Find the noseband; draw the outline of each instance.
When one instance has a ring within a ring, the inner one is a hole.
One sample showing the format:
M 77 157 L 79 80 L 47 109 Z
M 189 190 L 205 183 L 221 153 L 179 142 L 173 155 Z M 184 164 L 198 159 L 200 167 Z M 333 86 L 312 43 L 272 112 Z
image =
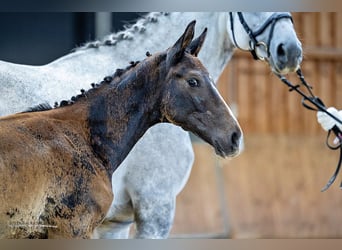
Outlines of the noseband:
M 273 36 L 274 27 L 277 21 L 281 19 L 287 18 L 291 20 L 293 24 L 293 20 L 291 15 L 287 13 L 274 13 L 265 21 L 261 27 L 254 31 L 252 31 L 246 22 L 243 16 L 242 12 L 237 12 L 238 17 L 241 24 L 248 35 L 250 39 L 249 44 L 250 47 L 249 50 L 255 60 L 264 60 L 265 58 L 258 56 L 256 52 L 256 48 L 260 46 L 264 46 L 267 53 L 267 57 L 270 57 L 269 47 Z M 257 36 L 261 35 L 265 30 L 269 25 L 271 27 L 267 43 L 260 41 L 257 40 Z M 234 21 L 233 12 L 229 12 L 230 17 L 231 29 L 232 34 L 234 43 L 236 47 L 242 50 L 244 50 L 240 47 L 239 47 L 236 41 L 234 29 Z

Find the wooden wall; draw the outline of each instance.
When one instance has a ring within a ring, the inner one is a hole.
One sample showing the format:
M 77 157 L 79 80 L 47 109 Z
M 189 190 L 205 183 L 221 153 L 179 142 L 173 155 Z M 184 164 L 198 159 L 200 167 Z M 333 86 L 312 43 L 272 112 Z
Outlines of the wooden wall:
M 194 143 L 196 158 L 190 179 L 185 188 L 177 199 L 177 208 L 174 227 L 170 237 L 283 238 L 314 238 L 319 237 L 338 238 L 342 237 L 342 215 L 339 211 L 342 204 L 342 192 L 338 187 L 342 178 L 340 175 L 331 188 L 325 192 L 320 191 L 334 171 L 338 158 L 338 152 L 328 150 L 324 144 L 326 134 L 316 122 L 316 112 L 307 110 L 301 106 L 299 96 L 293 92 L 288 92 L 287 87 L 281 83 L 277 77 L 273 76 L 265 63 L 254 61 L 248 53 L 237 52 L 220 78 L 219 87 L 221 93 L 229 104 L 237 111 L 237 116 L 245 135 L 245 150 L 241 155 L 233 159 L 222 160 L 215 156 L 211 147 L 203 143 Z M 304 54 L 302 69 L 306 79 L 314 87 L 313 92 L 322 99 L 327 106 L 335 106 L 342 109 L 342 13 L 293 13 L 295 28 L 303 44 Z M 298 77 L 291 75 L 289 79 L 296 82 Z

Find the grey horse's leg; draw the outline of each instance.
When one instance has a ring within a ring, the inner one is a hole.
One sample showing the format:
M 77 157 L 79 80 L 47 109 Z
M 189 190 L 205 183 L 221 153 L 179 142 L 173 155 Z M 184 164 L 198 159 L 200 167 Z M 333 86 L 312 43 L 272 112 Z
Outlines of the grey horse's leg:
M 132 184 L 128 180 L 127 170 L 131 167 L 133 167 L 133 171 L 137 169 L 135 165 L 131 166 L 129 161 L 125 160 L 120 166 L 114 173 L 112 177 L 112 181 L 114 197 L 110 208 L 102 224 L 97 227 L 94 232 L 94 238 L 109 239 L 128 239 L 129 235 L 130 229 L 134 222 L 134 210 L 131 195 L 127 188 L 131 188 Z M 136 184 L 134 179 L 133 183 Z
M 95 229 L 94 233 L 93 238 L 110 239 L 125 239 L 129 238 L 130 226 L 132 225 L 133 221 L 115 221 L 107 220 L 103 222 L 101 226 Z
M 115 206 L 112 206 L 105 219 L 94 231 L 93 238 L 110 239 L 125 239 L 129 238 L 130 229 L 133 224 L 134 220 L 134 214 L 133 210 L 132 203 L 127 195 L 127 193 L 121 190 L 122 197 L 120 197 L 122 202 L 121 204 L 115 204 Z
M 135 214 L 136 229 L 135 238 L 139 238 L 160 239 L 167 238 L 170 232 L 173 223 L 175 211 L 175 205 L 176 201 L 175 197 L 171 197 L 168 199 L 159 200 L 143 198 L 145 199 L 139 201 L 134 208 Z
M 95 229 L 93 238 L 110 239 L 125 239 L 129 238 L 130 228 L 135 220 L 135 238 L 160 239 L 167 238 L 173 224 L 175 209 L 175 197 L 165 198 L 162 200 L 156 200 L 155 197 L 144 197 L 144 198 L 137 200 L 134 206 L 134 221 L 132 216 L 121 216 L 124 214 L 128 215 L 131 211 L 131 209 L 127 207 L 130 212 L 116 210 L 113 217 L 107 217 L 105 221 L 100 226 Z

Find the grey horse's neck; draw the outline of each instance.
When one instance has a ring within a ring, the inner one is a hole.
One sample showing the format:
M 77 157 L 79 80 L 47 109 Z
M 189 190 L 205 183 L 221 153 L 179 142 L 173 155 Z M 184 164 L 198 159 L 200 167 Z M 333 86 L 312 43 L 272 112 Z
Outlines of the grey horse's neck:
M 139 20 L 129 28 L 124 31 L 114 34 L 109 35 L 101 41 L 89 43 L 74 52 L 51 63 L 49 66 L 57 67 L 70 67 L 75 72 L 86 75 L 92 72 L 100 76 L 108 74 L 112 71 L 114 67 L 121 67 L 127 65 L 127 58 L 134 60 L 141 60 L 145 55 L 147 51 L 154 53 L 165 49 L 165 44 L 168 40 L 178 36 L 182 33 L 182 29 L 192 20 L 197 20 L 196 28 L 198 32 L 208 27 L 208 34 L 204 45 L 199 55 L 199 57 L 215 80 L 217 80 L 227 62 L 230 58 L 232 54 L 233 46 L 228 37 L 226 29 L 227 21 L 227 13 L 194 12 L 174 13 L 167 14 L 161 13 L 151 13 Z

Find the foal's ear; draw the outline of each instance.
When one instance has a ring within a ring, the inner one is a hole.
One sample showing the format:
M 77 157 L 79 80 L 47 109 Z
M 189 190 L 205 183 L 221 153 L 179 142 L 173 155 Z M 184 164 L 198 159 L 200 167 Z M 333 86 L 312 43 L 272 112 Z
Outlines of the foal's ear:
M 207 33 L 207 28 L 205 28 L 201 35 L 191 42 L 192 43 L 188 46 L 187 51 L 191 54 L 197 57 L 198 54 L 201 49 L 206 37 Z
M 182 58 L 184 54 L 187 47 L 188 47 L 192 40 L 194 36 L 194 29 L 196 21 L 195 20 L 188 24 L 188 25 L 183 34 L 177 41 L 169 50 L 167 54 L 167 65 L 171 66 L 174 65 L 179 62 Z

